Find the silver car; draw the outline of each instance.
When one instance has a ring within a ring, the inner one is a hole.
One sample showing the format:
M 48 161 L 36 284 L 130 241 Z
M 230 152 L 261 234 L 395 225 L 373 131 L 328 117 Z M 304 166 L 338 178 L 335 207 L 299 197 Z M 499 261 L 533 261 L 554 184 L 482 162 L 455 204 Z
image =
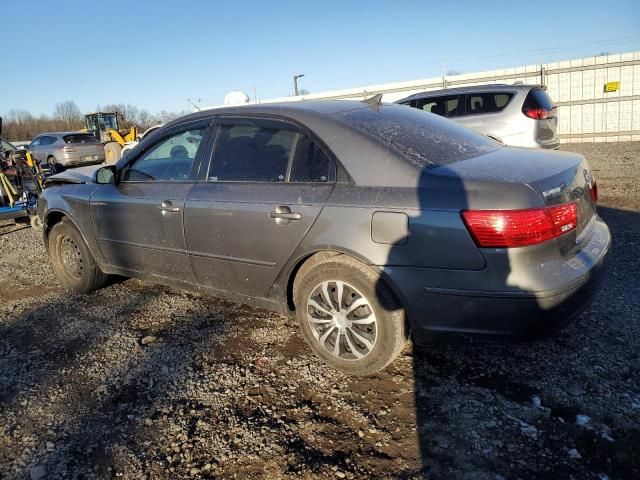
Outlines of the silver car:
M 557 127 L 557 109 L 548 95 L 545 87 L 537 85 L 484 85 L 418 93 L 396 102 L 446 117 L 509 146 L 552 149 L 559 149 L 559 141 L 556 135 Z
M 104 147 L 93 134 L 78 132 L 61 132 L 59 133 L 47 133 L 39 135 L 31 142 L 27 148 L 32 153 L 33 157 L 42 164 L 46 163 L 54 171 L 60 171 L 66 168 L 79 166 L 83 166 L 103 163 L 105 159 Z

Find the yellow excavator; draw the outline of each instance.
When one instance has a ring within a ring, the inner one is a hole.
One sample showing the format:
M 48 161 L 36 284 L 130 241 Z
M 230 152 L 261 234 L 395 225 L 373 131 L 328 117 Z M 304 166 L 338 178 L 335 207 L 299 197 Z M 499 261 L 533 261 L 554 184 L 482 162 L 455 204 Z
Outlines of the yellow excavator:
M 113 164 L 119 160 L 121 156 L 122 149 L 126 143 L 135 141 L 137 138 L 137 128 L 133 125 L 128 132 L 125 130 L 120 130 L 117 112 L 96 112 L 85 115 L 86 131 L 93 133 L 104 145 L 106 164 Z

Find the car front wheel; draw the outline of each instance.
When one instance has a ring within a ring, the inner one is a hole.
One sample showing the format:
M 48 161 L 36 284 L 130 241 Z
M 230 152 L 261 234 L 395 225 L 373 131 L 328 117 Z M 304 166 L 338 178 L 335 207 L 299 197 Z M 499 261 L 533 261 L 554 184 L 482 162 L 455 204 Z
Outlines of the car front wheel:
M 74 225 L 70 222 L 63 220 L 53 226 L 49 234 L 49 252 L 54 272 L 64 287 L 76 293 L 85 293 L 100 288 L 107 282 L 108 276 L 100 270 L 81 235 Z
M 365 265 L 350 257 L 343 255 L 336 255 L 300 271 L 300 278 L 294 286 L 294 293 L 297 319 L 305 340 L 318 356 L 331 366 L 352 375 L 368 375 L 381 370 L 397 357 L 406 343 L 408 334 L 403 310 L 395 299 L 391 291 L 378 274 Z

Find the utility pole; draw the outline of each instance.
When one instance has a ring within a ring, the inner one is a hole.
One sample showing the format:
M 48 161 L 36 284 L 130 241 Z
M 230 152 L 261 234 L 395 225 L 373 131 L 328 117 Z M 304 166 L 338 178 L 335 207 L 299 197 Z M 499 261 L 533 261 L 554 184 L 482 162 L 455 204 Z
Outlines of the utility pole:
M 445 78 L 446 72 L 446 60 L 443 60 L 442 63 L 442 88 L 445 89 L 446 89 L 446 76 Z
M 293 76 L 294 84 L 294 90 L 295 96 L 297 96 L 299 95 L 297 79 L 305 76 L 305 74 L 298 74 L 300 75 L 295 75 Z

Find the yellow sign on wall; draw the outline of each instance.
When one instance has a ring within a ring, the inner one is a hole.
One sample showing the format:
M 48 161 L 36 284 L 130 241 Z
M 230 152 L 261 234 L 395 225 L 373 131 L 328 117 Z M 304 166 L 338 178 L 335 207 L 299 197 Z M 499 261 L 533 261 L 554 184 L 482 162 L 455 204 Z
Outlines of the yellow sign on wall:
M 620 87 L 620 83 L 619 81 L 615 81 L 613 82 L 609 82 L 605 84 L 604 89 L 605 92 L 611 92 L 618 91 Z

